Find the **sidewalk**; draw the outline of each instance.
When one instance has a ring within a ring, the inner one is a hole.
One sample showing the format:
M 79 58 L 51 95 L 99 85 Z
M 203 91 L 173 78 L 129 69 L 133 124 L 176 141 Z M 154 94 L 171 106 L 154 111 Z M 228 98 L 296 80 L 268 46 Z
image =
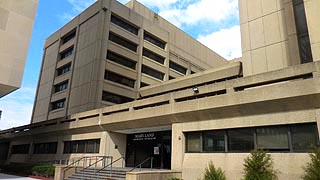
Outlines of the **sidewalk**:
M 0 173 L 0 180 L 37 180 L 37 179 L 25 177 L 23 177 L 11 175 Z

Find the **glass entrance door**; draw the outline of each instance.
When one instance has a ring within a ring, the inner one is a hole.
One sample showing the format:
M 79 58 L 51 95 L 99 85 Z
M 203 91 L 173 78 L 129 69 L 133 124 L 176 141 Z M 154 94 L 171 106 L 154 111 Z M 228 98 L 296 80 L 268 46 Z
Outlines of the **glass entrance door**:
M 153 168 L 164 169 L 171 169 L 171 131 L 165 131 L 161 132 L 155 132 L 147 133 L 131 134 L 127 136 L 126 167 L 134 167 L 138 165 L 149 157 L 153 157 L 153 162 L 152 164 Z M 142 165 L 143 168 L 151 168 L 151 160 Z

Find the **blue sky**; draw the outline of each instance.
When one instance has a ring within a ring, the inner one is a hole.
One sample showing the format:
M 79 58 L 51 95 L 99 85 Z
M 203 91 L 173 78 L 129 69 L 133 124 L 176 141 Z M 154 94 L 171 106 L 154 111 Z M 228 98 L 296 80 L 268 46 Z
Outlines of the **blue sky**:
M 238 12 L 238 0 L 137 0 L 148 7 L 195 38 L 227 59 L 241 57 L 241 45 Z M 36 16 L 25 70 L 22 85 L 20 89 L 0 99 L 0 108 L 3 112 L 0 122 L 0 129 L 6 129 L 27 124 L 30 122 L 33 105 L 43 53 L 43 45 L 46 38 L 90 5 L 96 0 L 39 0 L 39 3 Z M 120 0 L 121 3 L 125 3 L 130 0 Z

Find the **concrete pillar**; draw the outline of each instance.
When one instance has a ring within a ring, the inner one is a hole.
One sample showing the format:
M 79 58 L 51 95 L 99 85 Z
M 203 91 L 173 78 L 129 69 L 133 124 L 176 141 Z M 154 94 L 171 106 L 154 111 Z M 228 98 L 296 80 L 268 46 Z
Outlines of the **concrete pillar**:
M 175 171 L 182 171 L 182 167 L 183 163 L 185 148 L 185 138 L 182 129 L 182 124 L 180 123 L 174 123 L 176 124 L 172 124 L 172 146 L 171 169 Z

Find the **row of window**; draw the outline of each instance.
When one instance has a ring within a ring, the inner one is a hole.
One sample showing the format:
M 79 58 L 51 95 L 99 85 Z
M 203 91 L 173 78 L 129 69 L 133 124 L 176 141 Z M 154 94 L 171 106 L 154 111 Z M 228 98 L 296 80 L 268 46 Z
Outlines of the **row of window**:
M 187 68 L 184 67 L 172 61 L 169 61 L 169 68 L 177 71 L 183 74 L 186 74 L 187 72 Z
M 65 106 L 66 99 L 62 99 L 51 103 L 51 109 L 52 111 L 55 110 L 64 108 Z
M 73 30 L 69 33 L 63 37 L 61 39 L 61 44 L 64 44 L 68 42 L 73 39 L 76 35 L 76 29 Z
M 59 58 L 60 56 L 60 60 L 64 59 L 72 55 L 74 48 L 73 46 L 60 53 Z
M 105 91 L 103 91 L 102 98 L 103 101 L 111 102 L 116 104 L 120 104 L 130 102 L 134 100 L 134 99 L 120 95 Z
M 135 82 L 135 80 L 131 79 L 115 73 L 109 71 L 105 71 L 105 74 L 104 79 L 117 83 L 123 85 L 133 88 L 134 88 Z
M 68 88 L 68 81 L 69 80 L 65 81 L 56 85 L 54 85 L 54 93 L 60 92 Z
M 317 127 L 315 123 L 311 123 L 309 124 L 287 125 L 249 128 L 237 129 L 219 130 L 195 132 L 191 132 L 185 133 L 186 137 L 186 152 L 192 153 L 209 152 L 248 152 L 254 149 L 262 149 L 270 151 L 286 151 L 301 152 L 310 150 L 313 147 L 317 145 L 318 141 L 318 134 Z
M 165 49 L 165 47 L 166 43 L 160 39 L 153 35 L 145 31 L 144 32 L 144 40 L 145 40 L 163 49 Z
M 143 56 L 148 57 L 148 58 L 157 62 L 161 64 L 164 64 L 165 58 L 166 57 L 163 57 L 145 48 L 143 48 Z
M 88 140 L 68 141 L 64 141 L 64 149 L 63 153 L 65 154 L 74 153 L 99 153 L 100 143 L 100 139 L 92 139 Z M 46 143 L 38 143 L 34 144 L 33 153 L 34 154 L 56 154 L 57 152 L 58 142 L 50 142 Z M 12 154 L 29 154 L 30 144 L 22 144 L 20 145 L 13 145 L 12 148 Z
M 112 61 L 129 68 L 135 70 L 136 68 L 136 62 L 125 57 L 111 51 L 108 51 L 107 54 L 107 60 L 108 60 Z
M 115 33 L 110 32 L 109 35 L 109 40 L 126 48 L 132 51 L 136 52 L 137 50 L 138 45 L 120 36 L 115 34 Z
M 142 65 L 142 73 L 143 73 L 158 79 L 161 80 L 165 79 L 164 78 L 164 73 L 160 72 L 149 67 L 144 65 Z

